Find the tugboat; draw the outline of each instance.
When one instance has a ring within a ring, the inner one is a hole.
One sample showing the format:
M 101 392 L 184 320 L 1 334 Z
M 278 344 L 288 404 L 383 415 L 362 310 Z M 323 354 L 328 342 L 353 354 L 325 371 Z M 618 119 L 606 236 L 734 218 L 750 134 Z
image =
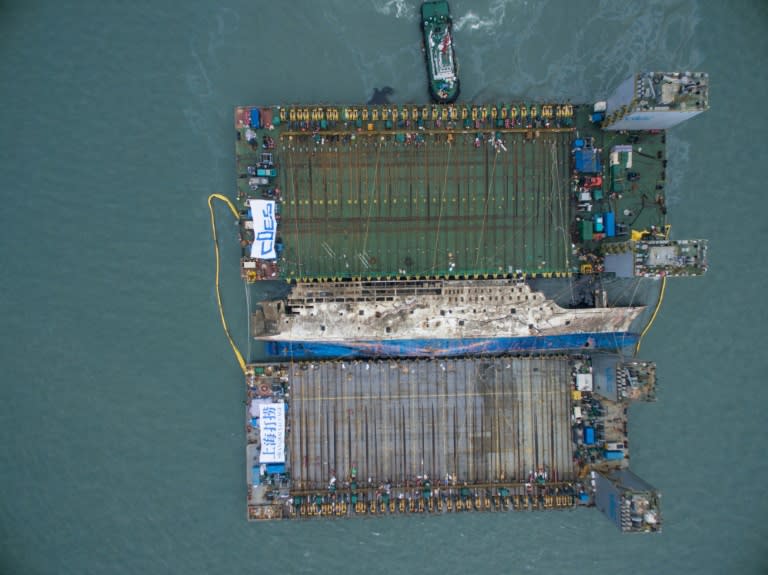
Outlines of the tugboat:
M 444 1 L 423 2 L 421 9 L 421 22 L 429 82 L 429 89 L 431 96 L 435 103 L 442 104 L 452 103 L 458 98 L 460 86 L 457 71 L 457 64 L 453 46 L 452 29 L 452 22 L 448 2 Z

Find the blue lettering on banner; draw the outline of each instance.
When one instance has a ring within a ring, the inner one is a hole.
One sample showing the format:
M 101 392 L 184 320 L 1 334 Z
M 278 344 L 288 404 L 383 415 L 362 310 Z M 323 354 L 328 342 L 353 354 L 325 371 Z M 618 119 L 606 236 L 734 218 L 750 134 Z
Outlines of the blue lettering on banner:
M 282 463 L 285 459 L 285 417 L 284 404 L 260 404 L 260 436 L 261 442 L 259 463 Z
M 275 249 L 277 234 L 277 222 L 275 202 L 271 200 L 251 199 L 249 202 L 253 219 L 254 241 L 251 247 L 251 257 L 259 259 L 276 259 L 277 255 Z
M 274 214 L 274 203 L 267 203 L 267 204 L 262 211 L 263 223 L 263 230 L 256 235 L 256 240 L 262 243 L 260 252 L 263 256 L 271 254 L 274 248 L 275 229 L 276 229 Z

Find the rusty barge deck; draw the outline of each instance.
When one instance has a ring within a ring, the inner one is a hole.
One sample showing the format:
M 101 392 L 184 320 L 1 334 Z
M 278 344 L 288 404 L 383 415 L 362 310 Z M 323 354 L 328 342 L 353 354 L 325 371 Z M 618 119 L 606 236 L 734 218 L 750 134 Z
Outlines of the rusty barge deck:
M 411 513 L 441 513 L 463 511 L 499 511 L 562 508 L 598 503 L 589 469 L 600 470 L 603 481 L 613 473 L 626 472 L 628 447 L 625 408 L 630 400 L 653 399 L 655 392 L 654 366 L 647 363 L 621 363 L 616 356 L 507 357 L 418 361 L 411 360 L 299 362 L 287 364 L 252 364 L 246 378 L 248 397 L 246 420 L 248 431 L 247 472 L 250 520 Z M 652 490 L 644 495 L 647 506 L 658 505 Z M 592 377 L 592 363 L 602 372 Z

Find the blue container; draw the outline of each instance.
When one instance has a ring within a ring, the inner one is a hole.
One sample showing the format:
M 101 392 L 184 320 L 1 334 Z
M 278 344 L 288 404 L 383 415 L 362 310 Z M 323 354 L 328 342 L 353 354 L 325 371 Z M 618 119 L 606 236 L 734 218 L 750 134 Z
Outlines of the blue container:
M 285 473 L 286 468 L 284 463 L 268 463 L 266 467 L 267 474 L 278 474 Z
M 260 128 L 260 112 L 258 108 L 252 108 L 250 111 L 250 126 L 256 129 Z
M 617 450 L 606 450 L 604 453 L 604 458 L 607 460 L 620 460 L 624 458 L 624 452 Z
M 604 220 L 603 216 L 598 214 L 595 218 L 594 225 L 594 231 L 597 233 L 602 233 L 604 230 Z
M 578 139 L 574 141 L 574 148 L 583 148 L 585 144 L 585 141 L 582 139 Z
M 599 112 L 591 114 L 590 119 L 592 123 L 597 123 L 602 122 L 605 116 L 606 115 L 602 112 Z
M 605 222 L 606 236 L 609 237 L 613 237 L 616 235 L 615 216 L 614 212 L 606 212 L 604 215 Z
M 260 483 L 260 470 L 259 466 L 253 466 L 252 469 L 252 484 L 255 485 L 259 485 Z
M 592 173 L 596 174 L 602 171 L 600 159 L 599 155 L 596 149 L 592 148 L 587 149 L 579 148 L 574 152 L 575 169 L 580 173 Z
M 274 168 L 257 168 L 256 173 L 257 177 L 276 177 L 278 171 Z
M 583 431 L 583 440 L 586 445 L 593 445 L 595 442 L 595 432 L 594 428 L 590 427 L 585 427 Z

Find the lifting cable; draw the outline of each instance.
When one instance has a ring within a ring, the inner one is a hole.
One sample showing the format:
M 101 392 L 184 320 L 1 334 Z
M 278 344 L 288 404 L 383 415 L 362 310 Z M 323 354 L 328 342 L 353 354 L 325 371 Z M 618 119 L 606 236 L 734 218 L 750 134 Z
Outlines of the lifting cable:
M 220 291 L 220 258 L 213 202 L 215 200 L 220 200 L 226 204 L 238 222 L 240 218 L 239 212 L 230 199 L 223 195 L 215 193 L 209 196 L 207 201 L 210 213 L 212 234 L 215 252 L 215 286 L 218 308 L 221 321 L 225 334 L 234 353 L 240 367 L 244 373 L 247 373 L 246 362 L 234 341 L 227 324 L 224 313 Z
M 374 200 L 374 192 L 376 192 L 376 181 L 378 174 L 381 150 L 383 146 L 380 142 L 377 149 L 376 161 L 374 169 L 373 181 L 369 195 L 369 208 L 366 220 L 365 236 L 364 237 L 362 251 L 362 255 L 367 261 L 367 255 L 366 251 L 369 234 L 370 223 Z
M 495 174 L 496 163 L 499 153 L 497 149 L 494 155 L 494 159 L 484 201 L 482 226 L 480 232 L 476 259 L 474 265 L 476 274 L 479 267 L 479 262 L 482 246 L 488 213 L 488 204 L 491 191 L 495 186 L 494 180 Z
M 447 181 L 449 169 L 451 165 L 450 162 L 452 149 L 452 145 L 450 141 L 448 141 L 448 152 L 444 176 L 444 180 L 441 193 L 441 199 L 439 207 L 439 214 L 437 224 L 435 239 L 434 258 L 433 260 L 432 273 L 437 273 L 439 238 L 441 223 L 443 208 L 443 204 L 445 201 L 445 194 L 447 187 Z

